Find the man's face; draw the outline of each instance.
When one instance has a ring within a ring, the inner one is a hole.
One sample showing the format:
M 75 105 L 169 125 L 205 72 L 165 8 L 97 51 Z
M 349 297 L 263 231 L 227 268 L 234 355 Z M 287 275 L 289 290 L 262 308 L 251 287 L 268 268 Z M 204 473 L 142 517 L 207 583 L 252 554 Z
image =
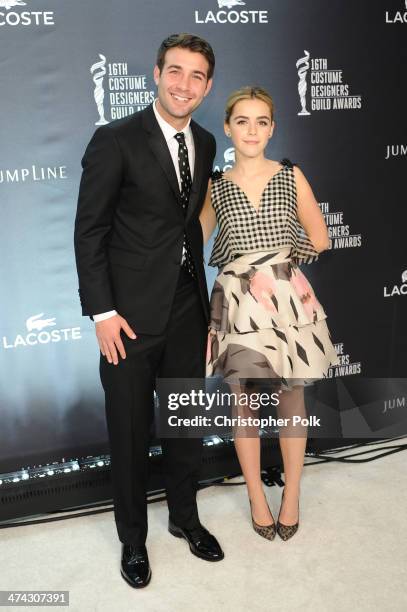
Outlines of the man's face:
M 203 99 L 210 91 L 213 79 L 207 80 L 207 74 L 209 65 L 205 57 L 200 53 L 181 48 L 176 46 L 166 52 L 164 65 L 161 72 L 156 65 L 154 71 L 154 79 L 158 89 L 158 97 L 161 106 L 168 116 L 177 119 L 188 118 L 201 103 Z

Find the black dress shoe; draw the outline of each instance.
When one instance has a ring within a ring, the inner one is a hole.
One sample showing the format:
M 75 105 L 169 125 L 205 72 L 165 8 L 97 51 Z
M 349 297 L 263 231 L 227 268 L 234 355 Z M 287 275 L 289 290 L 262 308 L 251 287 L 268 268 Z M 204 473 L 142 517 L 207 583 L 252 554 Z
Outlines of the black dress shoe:
M 169 522 L 168 528 L 170 533 L 176 537 L 186 539 L 189 545 L 191 552 L 198 557 L 210 561 L 219 561 L 224 558 L 224 554 L 216 538 L 211 534 L 201 525 L 193 529 L 180 528 L 170 521 Z
M 122 549 L 121 574 L 125 581 L 134 588 L 141 588 L 147 586 L 151 579 L 151 569 L 149 563 L 146 546 L 144 545 L 140 546 L 123 544 Z

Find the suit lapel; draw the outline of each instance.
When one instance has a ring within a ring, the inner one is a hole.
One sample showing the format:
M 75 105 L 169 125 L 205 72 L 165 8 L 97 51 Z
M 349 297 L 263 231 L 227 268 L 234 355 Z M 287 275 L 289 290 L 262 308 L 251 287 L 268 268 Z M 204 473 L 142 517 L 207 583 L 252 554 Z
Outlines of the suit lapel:
M 166 142 L 161 129 L 155 117 L 152 104 L 143 111 L 143 126 L 148 135 L 148 141 L 151 150 L 165 174 L 175 196 L 174 202 L 177 206 L 179 212 L 182 212 L 181 196 L 177 177 L 173 162 Z M 198 124 L 191 120 L 191 129 L 194 140 L 195 155 L 194 174 L 191 189 L 190 199 L 187 210 L 186 219 L 190 218 L 198 202 L 198 195 L 203 177 L 204 165 L 204 145 Z
M 197 204 L 197 200 L 201 184 L 203 178 L 204 162 L 203 146 L 202 137 L 200 133 L 199 128 L 195 122 L 191 120 L 191 129 L 194 140 L 195 156 L 194 173 L 189 202 L 186 218 L 188 219 L 192 214 Z

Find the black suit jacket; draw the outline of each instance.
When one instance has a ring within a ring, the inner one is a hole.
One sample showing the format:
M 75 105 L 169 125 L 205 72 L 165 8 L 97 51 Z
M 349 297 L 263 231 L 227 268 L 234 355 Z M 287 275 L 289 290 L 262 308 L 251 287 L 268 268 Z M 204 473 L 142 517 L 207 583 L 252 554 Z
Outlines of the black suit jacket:
M 176 171 L 166 142 L 151 105 L 142 111 L 98 128 L 88 145 L 82 160 L 83 171 L 80 186 L 75 227 L 75 249 L 82 313 L 89 316 L 114 309 L 131 322 L 136 333 L 157 334 L 163 331 L 168 320 L 179 274 L 184 230 L 188 237 L 196 268 L 198 285 L 205 316 L 209 320 L 209 301 L 203 263 L 203 239 L 199 216 L 204 200 L 216 150 L 215 137 L 192 120 L 191 126 L 195 147 L 195 160 L 194 175 L 187 213 L 184 218 Z

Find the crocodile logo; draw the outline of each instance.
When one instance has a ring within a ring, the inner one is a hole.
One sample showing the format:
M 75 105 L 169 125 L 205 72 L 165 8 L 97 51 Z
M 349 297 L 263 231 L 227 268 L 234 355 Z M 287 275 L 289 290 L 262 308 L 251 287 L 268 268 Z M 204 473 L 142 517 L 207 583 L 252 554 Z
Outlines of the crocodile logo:
M 30 317 L 26 320 L 26 326 L 29 332 L 30 331 L 36 330 L 40 331 L 46 327 L 52 326 L 56 326 L 55 318 L 45 319 L 40 318 L 44 316 L 44 312 Z
M 16 6 L 25 6 L 27 2 L 23 2 L 22 0 L 0 0 L 0 6 L 1 8 L 5 8 L 8 10 L 13 7 Z
M 219 8 L 227 8 L 229 9 L 239 5 L 244 6 L 246 3 L 242 0 L 218 0 L 218 4 Z

